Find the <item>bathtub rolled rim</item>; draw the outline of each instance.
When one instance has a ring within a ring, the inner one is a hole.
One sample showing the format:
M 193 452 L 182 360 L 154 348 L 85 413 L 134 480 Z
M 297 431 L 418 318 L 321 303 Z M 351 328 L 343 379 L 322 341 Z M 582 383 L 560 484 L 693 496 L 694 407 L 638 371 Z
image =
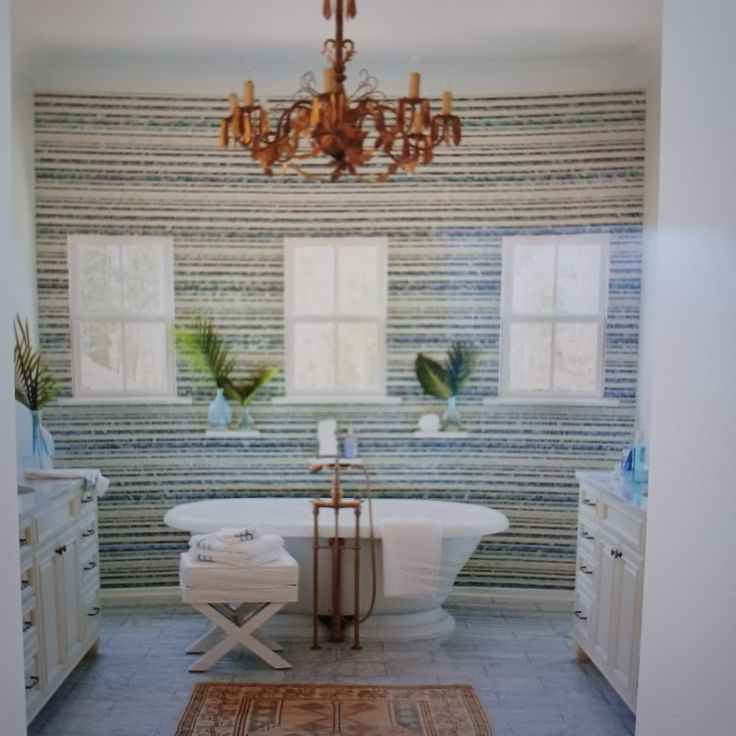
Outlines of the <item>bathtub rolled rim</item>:
M 205 533 L 243 524 L 256 524 L 265 533 L 275 533 L 285 537 L 311 537 L 313 533 L 311 498 L 258 497 L 232 497 L 219 499 L 208 499 L 180 504 L 165 513 L 164 522 L 167 526 L 191 533 Z M 381 537 L 382 520 L 389 518 L 429 518 L 437 520 L 441 525 L 442 538 L 479 537 L 505 532 L 510 526 L 505 514 L 495 509 L 477 504 L 438 500 L 381 498 L 374 500 L 374 528 L 377 539 Z M 341 512 L 340 536 L 354 537 L 354 519 L 351 511 Z M 334 517 L 330 511 L 320 513 L 320 535 L 330 535 L 334 530 Z M 368 536 L 368 515 L 365 503 L 361 519 L 361 537 Z

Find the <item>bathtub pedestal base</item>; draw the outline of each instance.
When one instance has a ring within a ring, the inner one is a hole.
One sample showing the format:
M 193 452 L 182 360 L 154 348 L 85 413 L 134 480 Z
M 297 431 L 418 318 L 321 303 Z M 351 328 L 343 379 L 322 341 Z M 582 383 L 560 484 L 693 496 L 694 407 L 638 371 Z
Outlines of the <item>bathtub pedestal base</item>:
M 423 612 L 387 615 L 374 615 L 359 627 L 361 639 L 369 641 L 401 641 L 449 637 L 455 629 L 455 621 L 451 614 L 440 606 Z M 312 639 L 312 617 L 308 614 L 299 614 L 281 613 L 270 620 L 264 628 L 268 633 L 276 638 L 308 639 Z M 347 625 L 345 632 L 349 637 L 352 633 L 352 626 Z

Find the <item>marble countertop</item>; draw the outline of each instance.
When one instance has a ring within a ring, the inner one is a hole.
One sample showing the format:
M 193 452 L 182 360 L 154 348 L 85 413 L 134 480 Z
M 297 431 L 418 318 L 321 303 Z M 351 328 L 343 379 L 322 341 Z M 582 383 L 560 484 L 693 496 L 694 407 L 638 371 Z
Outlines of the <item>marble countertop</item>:
M 622 478 L 614 471 L 581 470 L 575 473 L 576 477 L 580 483 L 584 483 L 596 491 L 608 494 L 625 502 L 645 512 L 647 508 L 647 501 L 648 485 L 644 483 L 635 483 L 629 479 Z
M 53 480 L 24 480 L 18 484 L 18 501 L 19 515 L 22 516 L 33 513 L 36 508 L 41 505 L 49 506 L 61 500 L 73 490 L 77 488 L 83 483 L 83 479 L 55 479 Z

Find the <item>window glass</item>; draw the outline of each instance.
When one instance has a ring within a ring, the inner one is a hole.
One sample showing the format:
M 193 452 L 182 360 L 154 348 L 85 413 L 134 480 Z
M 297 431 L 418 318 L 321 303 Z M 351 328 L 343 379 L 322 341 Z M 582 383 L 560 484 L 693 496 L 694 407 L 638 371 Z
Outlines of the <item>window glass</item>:
M 286 318 L 286 380 L 288 393 L 301 396 L 318 396 L 381 395 L 384 390 L 385 328 L 386 238 L 303 238 L 285 240 L 286 288 L 285 302 Z
M 73 360 L 73 387 L 75 397 L 173 396 L 175 392 L 172 327 L 174 314 L 173 293 L 172 248 L 171 238 L 148 237 L 69 236 L 69 275 Z
M 335 386 L 335 329 L 333 323 L 322 323 L 298 322 L 294 327 L 294 379 L 295 389 L 299 391 L 328 391 Z
M 554 276 L 555 252 L 553 247 L 526 245 L 515 248 L 513 256 L 513 313 L 519 315 L 552 314 L 554 306 Z
M 552 324 L 519 323 L 511 326 L 510 335 L 510 361 L 509 366 L 510 388 L 515 391 L 535 391 L 546 390 L 550 389 L 551 364 Z
M 501 395 L 522 397 L 535 396 L 602 397 L 603 355 L 606 310 L 608 239 L 603 236 L 576 235 L 572 236 L 517 236 L 505 238 L 503 245 L 502 286 Z

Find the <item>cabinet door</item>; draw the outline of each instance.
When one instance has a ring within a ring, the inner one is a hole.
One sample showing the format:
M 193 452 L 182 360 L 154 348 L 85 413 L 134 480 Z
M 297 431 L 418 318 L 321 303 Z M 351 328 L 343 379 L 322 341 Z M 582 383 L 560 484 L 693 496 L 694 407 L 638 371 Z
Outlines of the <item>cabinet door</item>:
M 61 556 L 60 565 L 60 590 L 62 591 L 65 653 L 65 663 L 81 654 L 83 634 L 80 556 L 80 549 L 81 543 L 79 531 L 75 527 L 61 539 L 61 544 L 64 551 Z
M 609 662 L 614 622 L 614 616 L 617 560 L 614 555 L 615 546 L 609 538 L 601 534 L 597 545 L 596 592 L 593 621 L 591 635 L 591 644 L 594 658 L 602 670 L 607 668 Z
M 53 689 L 63 675 L 65 656 L 62 633 L 63 622 L 59 597 L 61 591 L 58 586 L 60 562 L 60 555 L 56 551 L 56 545 L 50 544 L 40 550 L 37 558 L 41 619 L 40 635 L 43 666 L 43 683 L 44 689 Z
M 642 564 L 641 558 L 622 547 L 622 555 L 617 561 L 618 584 L 617 588 L 615 617 L 616 623 L 616 631 L 610 665 L 610 676 L 614 685 L 634 695 L 636 687 L 636 677 L 639 646 Z

